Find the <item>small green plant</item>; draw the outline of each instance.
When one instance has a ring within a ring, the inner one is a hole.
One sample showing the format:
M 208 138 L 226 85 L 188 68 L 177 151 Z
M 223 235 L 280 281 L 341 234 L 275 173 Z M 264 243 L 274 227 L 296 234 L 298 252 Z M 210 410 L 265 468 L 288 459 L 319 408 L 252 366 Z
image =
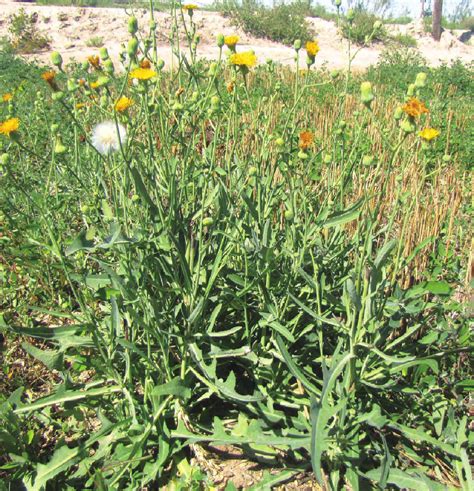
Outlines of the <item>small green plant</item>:
M 13 14 L 9 19 L 9 31 L 11 38 L 11 45 L 16 53 L 32 53 L 43 50 L 49 47 L 50 43 L 50 39 L 46 36 L 38 31 L 36 24 L 37 18 L 37 13 L 27 14 L 23 8 L 16 14 Z
M 460 26 L 461 28 L 465 30 L 474 31 L 474 16 L 470 16 L 461 21 Z
M 86 46 L 91 47 L 101 48 L 104 44 L 104 42 L 103 37 L 99 36 L 95 36 L 91 38 L 86 42 Z
M 387 39 L 387 32 L 383 26 L 375 27 L 377 22 L 381 21 L 374 15 L 365 11 L 359 10 L 356 11 L 353 19 L 344 21 L 342 25 L 342 32 L 343 36 L 349 39 L 353 42 L 360 45 L 368 44 L 379 41 L 382 42 Z
M 237 25 L 243 28 L 246 32 L 255 36 L 269 39 L 289 45 L 293 44 L 295 39 L 300 39 L 305 42 L 312 37 L 312 33 L 305 19 L 309 11 L 307 4 L 297 3 L 289 5 L 279 5 L 273 8 L 269 8 L 259 5 L 253 0 L 247 0 L 240 5 L 233 3 L 228 3 L 224 9 L 224 13 L 232 18 Z
M 411 48 L 413 48 L 417 46 L 417 42 L 415 38 L 413 36 L 406 34 L 396 34 L 398 35 L 391 36 L 391 41 L 400 46 Z

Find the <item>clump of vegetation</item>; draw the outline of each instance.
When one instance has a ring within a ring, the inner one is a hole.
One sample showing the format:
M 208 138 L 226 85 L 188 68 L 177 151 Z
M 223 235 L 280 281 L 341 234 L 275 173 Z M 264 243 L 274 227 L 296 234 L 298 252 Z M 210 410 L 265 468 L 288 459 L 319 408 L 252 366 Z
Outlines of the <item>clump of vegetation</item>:
M 224 14 L 230 16 L 234 21 L 237 26 L 241 27 L 244 31 L 257 37 L 264 38 L 290 45 L 297 39 L 304 41 L 311 39 L 313 34 L 310 29 L 305 19 L 309 12 L 308 5 L 298 2 L 287 5 L 283 4 L 272 7 L 267 7 L 253 0 L 246 0 L 241 3 L 226 2 L 223 7 Z
M 360 45 L 369 44 L 373 42 L 382 42 L 388 39 L 387 33 L 382 23 L 375 15 L 363 10 L 356 10 L 349 13 L 349 15 L 344 18 L 341 28 L 343 36 L 349 39 L 353 42 Z
M 37 20 L 37 13 L 27 14 L 23 8 L 9 18 L 9 23 L 10 43 L 14 51 L 18 53 L 34 53 L 49 48 L 50 44 L 50 39 L 44 34 L 39 32 L 36 24 Z
M 90 47 L 94 47 L 99 48 L 103 46 L 104 46 L 104 42 L 103 37 L 99 36 L 95 36 L 86 41 L 86 46 Z
M 408 34 L 398 34 L 390 36 L 390 40 L 400 46 L 411 48 L 415 48 L 417 46 L 417 42 L 415 38 L 412 36 Z
M 474 31 L 474 16 L 469 16 L 461 21 L 460 24 L 460 28 L 463 29 L 471 31 Z
M 46 71 L 0 54 L 0 243 L 0 325 L 6 362 L 0 376 L 0 469 L 2 479 L 15 489 L 210 489 L 214 485 L 204 466 L 209 445 L 238 448 L 242 456 L 268 469 L 254 490 L 280 485 L 302 474 L 330 490 L 470 487 L 468 397 L 473 383 L 467 360 L 472 350 L 468 312 L 463 299 L 471 237 L 467 233 L 471 211 L 467 173 L 472 143 L 464 136 L 472 117 L 472 66 L 428 70 L 412 50 L 392 50 L 366 75 L 314 70 L 319 43 L 295 44 L 295 55 L 307 49 L 307 69 L 291 71 L 271 62 L 258 65 L 255 53 L 240 49 L 238 36 L 218 36 L 219 61 L 198 60 L 194 4 L 173 12 L 174 22 L 186 20 L 186 49 L 172 30 L 172 51 L 187 61 L 167 72 L 151 41 L 139 43 L 137 18 L 129 19 L 130 41 L 122 54 L 123 70 L 118 73 L 105 47 L 79 64 L 64 67 L 60 53 L 53 53 Z M 19 355 L 34 368 L 37 377 L 25 376 L 15 363 Z

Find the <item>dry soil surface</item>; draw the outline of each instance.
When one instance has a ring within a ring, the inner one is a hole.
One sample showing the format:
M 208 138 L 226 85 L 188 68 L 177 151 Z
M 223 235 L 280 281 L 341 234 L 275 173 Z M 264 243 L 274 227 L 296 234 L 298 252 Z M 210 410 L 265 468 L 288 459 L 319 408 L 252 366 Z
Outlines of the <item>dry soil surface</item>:
M 128 41 L 127 21 L 128 13 L 124 8 L 99 8 L 38 6 L 33 3 L 14 2 L 10 0 L 0 0 L 0 37 L 8 35 L 9 17 L 23 9 L 29 14 L 36 13 L 38 30 L 52 38 L 50 50 L 25 56 L 30 59 L 48 63 L 50 51 L 55 50 L 60 52 L 66 62 L 71 60 L 82 61 L 86 56 L 97 52 L 99 48 L 90 46 L 92 38 L 101 40 L 108 49 L 114 62 L 118 60 L 120 52 Z M 261 63 L 268 59 L 294 66 L 294 50 L 286 46 L 264 39 L 259 39 L 245 33 L 239 28 L 232 25 L 231 20 L 215 12 L 196 11 L 194 17 L 201 40 L 198 47 L 198 56 L 214 60 L 218 55 L 218 49 L 214 42 L 217 33 L 229 34 L 234 33 L 240 36 L 239 49 L 253 49 Z M 418 21 L 405 26 L 388 26 L 392 33 L 408 33 L 417 39 L 419 52 L 426 58 L 429 64 L 435 66 L 458 58 L 467 63 L 474 61 L 474 47 L 459 41 L 460 32 L 444 31 L 440 43 L 435 42 L 432 38 L 424 33 Z M 314 28 L 321 50 L 317 57 L 316 66 L 326 66 L 330 69 L 346 67 L 348 58 L 347 42 L 340 37 L 336 24 L 316 18 L 308 18 L 308 22 Z M 159 55 L 169 67 L 172 56 L 168 41 L 171 23 L 171 17 L 168 13 L 156 12 L 155 19 L 159 25 L 157 38 Z M 377 61 L 384 47 L 381 45 L 361 48 L 352 63 L 354 69 L 365 69 Z M 134 13 L 138 18 L 142 36 L 146 35 L 150 17 L 147 10 L 137 9 Z M 183 17 L 188 21 L 187 14 Z

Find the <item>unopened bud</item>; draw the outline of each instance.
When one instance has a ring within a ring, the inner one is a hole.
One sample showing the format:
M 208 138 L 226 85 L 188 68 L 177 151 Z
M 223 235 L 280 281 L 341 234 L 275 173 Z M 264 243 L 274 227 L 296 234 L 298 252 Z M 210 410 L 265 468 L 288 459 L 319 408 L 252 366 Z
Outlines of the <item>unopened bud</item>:
M 419 72 L 416 77 L 415 84 L 416 88 L 422 88 L 426 86 L 427 74 L 423 72 Z
M 221 48 L 223 47 L 225 43 L 225 39 L 224 35 L 220 33 L 216 37 L 216 42 L 218 47 Z
M 138 30 L 138 22 L 136 17 L 134 16 L 133 16 L 129 18 L 128 23 L 128 32 L 131 34 L 136 34 L 136 33 Z
M 133 37 L 129 40 L 127 48 L 127 53 L 132 59 L 136 54 L 138 49 L 139 43 L 137 38 Z
M 59 68 L 61 68 L 63 62 L 62 57 L 59 52 L 55 51 L 51 53 L 51 60 L 53 64 Z
M 297 52 L 298 51 L 301 49 L 302 45 L 302 43 L 300 39 L 298 39 L 294 41 L 294 48 Z
M 371 104 L 375 97 L 374 96 L 372 88 L 372 84 L 369 82 L 362 82 L 360 87 L 361 95 L 361 100 L 364 105 L 366 105 L 366 107 L 370 107 Z

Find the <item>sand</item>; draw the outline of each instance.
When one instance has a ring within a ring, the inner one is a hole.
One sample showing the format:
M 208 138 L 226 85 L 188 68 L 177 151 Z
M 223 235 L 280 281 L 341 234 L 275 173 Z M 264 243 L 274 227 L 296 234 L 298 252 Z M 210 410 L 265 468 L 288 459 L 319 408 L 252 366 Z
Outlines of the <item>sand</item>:
M 37 13 L 37 29 L 51 38 L 51 48 L 43 52 L 23 56 L 30 60 L 48 64 L 51 50 L 60 51 L 66 63 L 72 60 L 83 61 L 87 56 L 98 52 L 98 47 L 90 46 L 91 40 L 98 37 L 108 49 L 112 59 L 116 62 L 129 39 L 127 28 L 128 9 L 120 8 L 99 8 L 40 6 L 30 3 L 14 2 L 10 0 L 0 0 L 0 37 L 8 35 L 9 16 L 23 9 L 29 14 Z M 194 17 L 201 40 L 198 46 L 198 56 L 210 59 L 217 59 L 219 51 L 215 43 L 216 33 L 231 34 L 237 33 L 240 37 L 239 50 L 254 50 L 261 64 L 269 59 L 295 67 L 294 50 L 282 44 L 251 36 L 232 25 L 231 20 L 215 12 L 196 11 Z M 393 33 L 408 33 L 417 39 L 419 52 L 427 60 L 429 65 L 434 66 L 457 59 L 467 63 L 474 62 L 474 47 L 459 41 L 460 32 L 443 31 L 441 42 L 437 43 L 429 36 L 423 33 L 419 21 L 405 26 L 387 26 L 388 30 Z M 307 18 L 316 33 L 321 49 L 317 57 L 316 66 L 324 66 L 331 70 L 347 67 L 347 41 L 340 37 L 336 24 L 317 18 Z M 169 67 L 172 55 L 168 40 L 172 18 L 168 13 L 156 12 L 155 19 L 158 24 L 158 54 Z M 362 48 L 355 57 L 352 64 L 353 69 L 362 70 L 377 62 L 385 46 L 381 44 Z M 146 36 L 150 18 L 148 10 L 138 9 L 133 12 L 138 19 L 141 35 Z

